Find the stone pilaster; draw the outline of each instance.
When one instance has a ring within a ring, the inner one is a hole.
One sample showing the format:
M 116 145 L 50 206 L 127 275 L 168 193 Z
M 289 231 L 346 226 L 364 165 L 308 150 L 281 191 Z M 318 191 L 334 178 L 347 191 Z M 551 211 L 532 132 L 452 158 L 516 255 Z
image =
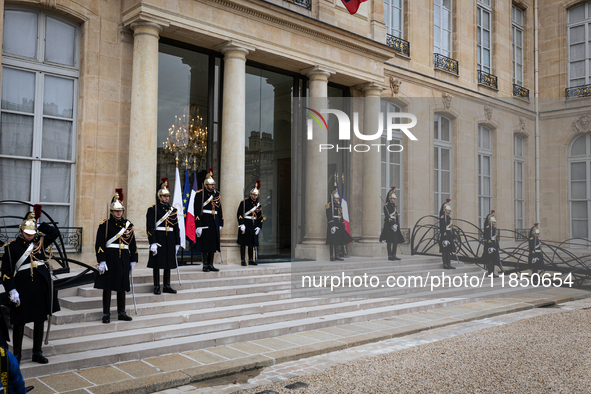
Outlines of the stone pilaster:
M 213 176 L 218 182 L 224 210 L 224 227 L 221 233 L 221 240 L 222 252 L 225 264 L 233 264 L 240 263 L 239 248 L 236 241 L 238 222 L 234 213 L 243 197 L 245 162 L 245 68 L 246 56 L 256 48 L 234 41 L 228 41 L 215 48 L 224 54 L 223 105 L 221 143 L 221 173 L 219 177 Z

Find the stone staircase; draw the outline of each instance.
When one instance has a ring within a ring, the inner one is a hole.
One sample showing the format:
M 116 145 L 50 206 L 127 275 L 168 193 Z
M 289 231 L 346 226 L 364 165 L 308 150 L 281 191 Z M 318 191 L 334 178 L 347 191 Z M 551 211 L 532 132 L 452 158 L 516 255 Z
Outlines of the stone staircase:
M 131 293 L 127 296 L 127 311 L 133 318 L 133 322 L 120 322 L 116 320 L 114 292 L 111 306 L 112 320 L 110 324 L 102 324 L 101 292 L 90 285 L 60 292 L 61 311 L 53 315 L 49 344 L 44 346 L 44 353 L 49 359 L 49 364 L 41 365 L 30 361 L 32 342 L 32 324 L 26 327 L 21 370 L 26 378 L 144 358 L 243 342 L 352 323 L 385 318 L 498 297 L 509 297 L 546 289 L 518 288 L 500 288 L 499 279 L 495 279 L 495 289 L 488 284 L 477 289 L 455 288 L 398 288 L 340 289 L 336 293 L 324 288 L 302 289 L 296 274 L 292 275 L 292 263 L 275 263 L 249 267 L 231 266 L 218 266 L 220 272 L 203 273 L 200 266 L 181 266 L 182 287 L 176 281 L 176 273 L 172 274 L 173 286 L 179 294 L 153 295 L 151 269 L 134 270 L 137 316 L 134 311 Z M 424 277 L 442 274 L 441 260 L 435 257 L 403 256 L 403 260 L 394 262 L 377 259 L 352 257 L 341 263 L 329 262 L 315 262 L 310 266 L 326 275 L 338 275 L 346 271 L 347 275 L 362 275 L 369 270 L 376 276 L 397 275 Z M 445 270 L 445 275 L 482 277 L 482 270 L 472 265 L 459 265 L 455 271 Z M 302 274 L 299 263 L 293 263 L 293 273 Z

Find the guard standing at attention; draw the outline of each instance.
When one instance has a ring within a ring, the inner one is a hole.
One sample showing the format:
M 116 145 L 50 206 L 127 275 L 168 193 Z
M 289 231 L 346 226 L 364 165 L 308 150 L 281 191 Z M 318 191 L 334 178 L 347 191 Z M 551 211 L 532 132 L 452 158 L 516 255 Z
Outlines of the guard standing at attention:
M 386 241 L 387 245 L 388 260 L 402 260 L 396 255 L 397 251 L 398 243 L 404 239 L 400 230 L 399 217 L 398 209 L 396 205 L 396 201 L 397 197 L 395 193 L 397 187 L 391 187 L 391 189 L 387 195 L 386 204 L 383 206 L 384 220 L 383 228 L 379 240 L 381 242 Z
M 457 269 L 451 265 L 451 254 L 455 252 L 453 229 L 453 222 L 450 215 L 452 211 L 451 204 L 451 199 L 446 199 L 446 201 L 442 206 L 439 213 L 440 216 L 439 221 L 440 241 L 439 239 L 440 249 L 441 254 L 442 252 L 443 268 L 446 269 Z
M 259 245 L 258 236 L 263 224 L 264 218 L 262 207 L 258 200 L 260 192 L 260 181 L 256 180 L 255 186 L 250 192 L 250 196 L 241 201 L 238 207 L 237 216 L 239 225 L 238 232 L 237 242 L 240 246 L 241 265 L 246 266 L 245 256 L 246 252 L 246 247 L 248 247 L 248 254 L 249 260 L 248 265 L 258 265 L 256 261 L 257 255 L 253 252 Z
M 213 170 L 210 168 L 205 180 L 203 188 L 196 193 L 194 203 L 195 222 L 197 239 L 196 246 L 196 250 L 202 252 L 203 272 L 209 272 L 211 271 L 216 272 L 220 270 L 213 266 L 215 251 L 221 251 L 220 232 L 223 226 L 223 214 L 220 194 L 215 188 L 215 181 L 213 178 Z
M 544 263 L 543 259 L 542 246 L 541 242 L 539 238 L 540 233 L 539 228 L 539 224 L 535 223 L 529 232 L 528 238 L 529 244 L 529 250 L 528 263 L 531 267 L 532 275 L 538 273 L 538 270 L 544 270 Z
M 482 256 L 482 261 L 486 264 L 488 275 L 492 274 L 493 279 L 499 277 L 494 271 L 495 263 L 502 269 L 500 262 L 498 232 L 496 226 L 497 221 L 494 215 L 496 211 L 492 210 L 485 220 L 485 226 L 483 230 L 484 238 L 484 248 Z
M 342 213 L 342 208 L 340 204 L 340 198 L 336 185 L 331 194 L 331 200 L 325 207 L 327 223 L 326 240 L 326 244 L 329 245 L 330 251 L 330 261 L 345 261 L 338 254 L 338 246 L 347 244 L 353 241 L 346 229 Z

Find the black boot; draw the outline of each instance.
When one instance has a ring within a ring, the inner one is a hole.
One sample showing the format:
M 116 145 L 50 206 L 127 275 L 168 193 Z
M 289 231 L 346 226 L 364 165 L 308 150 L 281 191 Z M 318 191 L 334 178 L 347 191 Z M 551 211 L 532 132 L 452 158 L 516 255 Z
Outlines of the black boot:
M 154 290 L 154 294 L 156 295 L 160 295 L 161 293 L 160 285 L 159 270 L 158 268 L 154 268 L 153 271 L 153 276 Z
M 107 324 L 110 323 L 110 313 L 106 313 L 108 314 L 103 314 L 102 320 L 102 324 L 103 323 Z
M 397 248 L 398 244 L 397 243 L 393 243 L 392 255 L 394 260 L 401 260 L 401 259 L 397 257 Z
M 220 270 L 216 268 L 215 268 L 213 264 L 214 260 L 215 253 L 210 253 L 208 257 L 209 270 L 213 272 L 217 272 Z
M 335 261 L 334 256 L 334 247 L 333 245 L 329 245 L 330 257 L 330 261 Z
M 208 257 L 209 253 L 202 252 L 202 261 L 203 269 L 202 267 L 203 272 L 208 272 L 210 271 L 209 264 L 208 260 L 209 261 Z
M 338 247 L 337 245 L 334 245 L 334 259 L 337 261 L 344 261 L 344 259 L 339 256 Z
M 43 356 L 42 349 L 44 322 L 40 321 L 38 322 L 34 322 L 33 344 L 32 361 L 42 364 L 48 364 L 48 359 Z
M 254 252 L 254 248 L 253 246 L 249 246 L 248 252 L 249 256 L 249 265 L 258 265 L 254 258 L 253 259 Z
M 164 269 L 164 276 L 163 281 L 164 279 L 163 288 L 163 292 L 166 293 L 175 294 L 178 292 L 172 288 L 170 284 L 171 277 L 170 279 L 171 274 L 170 269 Z
M 125 291 L 121 291 L 117 292 L 117 302 L 118 320 L 127 321 L 132 321 L 132 317 L 128 316 L 125 311 L 126 298 L 125 297 Z
M 17 359 L 20 365 L 20 363 L 22 355 L 22 343 L 24 332 L 24 325 L 13 325 L 13 349 L 12 351 L 14 355 Z
M 103 290 L 102 300 L 103 308 L 103 315 L 102 322 L 106 324 L 110 323 L 110 311 L 111 295 L 111 291 L 109 290 Z

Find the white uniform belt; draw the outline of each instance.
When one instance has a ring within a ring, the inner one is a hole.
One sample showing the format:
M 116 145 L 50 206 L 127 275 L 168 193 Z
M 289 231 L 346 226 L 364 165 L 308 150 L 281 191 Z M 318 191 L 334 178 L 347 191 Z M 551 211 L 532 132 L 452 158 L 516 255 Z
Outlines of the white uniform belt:
M 28 269 L 32 266 L 30 265 L 32 264 L 29 263 L 21 265 L 18 271 L 22 271 L 23 270 Z M 37 261 L 37 265 L 43 265 L 47 262 L 43 261 Z
M 539 254 L 540 250 L 541 249 L 534 249 L 534 252 L 538 252 Z
M 173 227 L 156 227 L 156 230 L 161 231 L 173 231 Z
M 245 216 L 244 219 L 251 219 L 254 217 L 250 216 Z
M 212 210 L 204 210 L 201 212 L 211 214 L 213 213 Z
M 121 246 L 118 244 L 112 243 L 114 244 L 107 245 L 107 248 L 122 249 L 128 250 L 129 248 L 129 246 L 124 244 L 121 244 Z

